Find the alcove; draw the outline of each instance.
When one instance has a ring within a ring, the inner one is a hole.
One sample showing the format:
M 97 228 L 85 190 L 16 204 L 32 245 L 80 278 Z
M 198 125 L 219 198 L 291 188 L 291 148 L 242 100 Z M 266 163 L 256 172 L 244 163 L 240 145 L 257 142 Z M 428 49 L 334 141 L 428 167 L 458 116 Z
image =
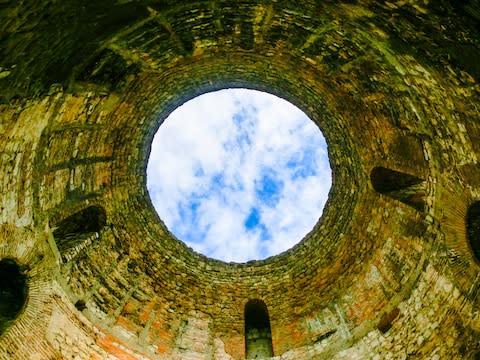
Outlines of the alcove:
M 248 302 L 245 307 L 245 337 L 246 359 L 261 359 L 271 357 L 273 356 L 273 348 L 272 343 L 270 321 L 267 306 L 262 300 L 255 299 Z
M 17 318 L 22 310 L 27 299 L 27 277 L 23 274 L 19 265 L 12 259 L 5 258 L 5 259 L 0 260 L 0 335 L 7 329 L 11 322 Z
M 470 205 L 467 211 L 466 228 L 468 242 L 473 254 L 475 261 L 480 264 L 480 200 Z
M 402 202 L 420 211 L 424 209 L 425 204 L 426 184 L 425 180 L 409 174 L 383 167 L 376 167 L 372 169 L 370 177 L 373 188 L 380 193 Z
M 62 253 L 83 243 L 99 232 L 106 225 L 106 214 L 104 208 L 97 206 L 90 206 L 69 216 L 56 224 L 53 233 L 54 238 L 59 251 Z

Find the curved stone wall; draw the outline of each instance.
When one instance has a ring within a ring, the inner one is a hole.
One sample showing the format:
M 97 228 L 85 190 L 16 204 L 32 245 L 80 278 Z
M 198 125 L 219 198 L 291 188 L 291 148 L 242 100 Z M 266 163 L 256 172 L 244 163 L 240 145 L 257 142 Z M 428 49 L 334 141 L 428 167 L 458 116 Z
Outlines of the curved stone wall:
M 2 175 L 0 206 L 0 256 L 17 260 L 27 268 L 29 294 L 23 312 L 0 337 L 0 357 L 22 359 L 78 358 L 90 359 L 245 359 L 245 305 L 252 299 L 267 305 L 275 359 L 477 358 L 480 351 L 479 266 L 471 247 L 472 226 L 467 227 L 468 208 L 480 199 L 479 144 L 479 26 L 480 4 L 474 0 L 455 4 L 447 2 L 297 1 L 202 1 L 182 3 L 171 1 L 106 1 L 86 3 L 36 1 L 1 5 L 0 70 L 0 171 Z M 242 264 L 221 262 L 197 254 L 173 237 L 155 213 L 146 190 L 145 168 L 153 135 L 169 113 L 185 101 L 205 92 L 230 87 L 245 87 L 273 93 L 299 106 L 321 129 L 327 141 L 333 176 L 332 188 L 322 218 L 297 246 L 278 256 Z

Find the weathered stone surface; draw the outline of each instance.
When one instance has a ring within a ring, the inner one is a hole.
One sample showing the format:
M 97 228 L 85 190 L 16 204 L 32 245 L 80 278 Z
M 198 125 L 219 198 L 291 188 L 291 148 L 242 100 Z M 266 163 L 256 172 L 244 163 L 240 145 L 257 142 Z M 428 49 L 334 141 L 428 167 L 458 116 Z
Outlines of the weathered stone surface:
M 480 351 L 480 268 L 469 243 L 466 222 L 469 206 L 480 200 L 478 161 L 480 154 L 479 1 L 411 1 L 195 1 L 140 1 L 60 2 L 41 0 L 32 2 L 12 1 L 0 6 L 0 258 L 11 258 L 27 269 L 28 299 L 21 313 L 0 337 L 0 359 L 241 359 L 245 357 L 244 308 L 249 300 L 262 299 L 269 310 L 274 359 L 476 359 Z M 328 141 L 334 183 L 323 216 L 303 241 L 287 252 L 265 260 L 240 264 L 226 264 L 195 253 L 170 234 L 153 210 L 145 185 L 145 169 L 152 137 L 164 118 L 181 103 L 199 94 L 216 89 L 242 86 L 275 93 L 300 106 L 320 128 Z M 84 232 L 76 242 L 59 227 L 91 206 L 106 211 L 102 228 Z M 420 180 L 392 189 L 381 191 L 371 177 L 374 168 Z

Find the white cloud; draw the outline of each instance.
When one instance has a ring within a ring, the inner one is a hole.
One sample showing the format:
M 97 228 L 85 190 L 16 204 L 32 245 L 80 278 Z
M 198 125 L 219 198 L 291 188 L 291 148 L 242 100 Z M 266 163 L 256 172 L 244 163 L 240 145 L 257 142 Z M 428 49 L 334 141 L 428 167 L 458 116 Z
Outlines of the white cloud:
M 267 257 L 288 249 L 300 240 L 313 226 L 320 216 L 330 188 L 331 178 L 325 143 L 318 128 L 299 110 L 285 101 L 268 94 L 242 89 L 236 89 L 206 94 L 194 99 L 180 107 L 162 124 L 154 139 L 147 171 L 147 186 L 157 211 L 171 231 L 197 251 L 218 259 L 238 262 Z M 259 218 L 252 217 L 252 224 L 258 222 L 257 226 L 248 228 L 244 225 L 252 212 L 255 208 Z

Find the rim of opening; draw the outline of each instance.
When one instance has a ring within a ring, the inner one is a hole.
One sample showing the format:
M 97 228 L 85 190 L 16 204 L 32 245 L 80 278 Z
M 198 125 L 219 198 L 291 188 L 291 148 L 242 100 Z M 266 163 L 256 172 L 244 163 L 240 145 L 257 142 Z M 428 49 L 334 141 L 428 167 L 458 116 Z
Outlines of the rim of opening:
M 263 96 L 277 98 L 288 104 L 293 109 L 304 116 L 298 123 L 304 126 L 310 121 L 319 133 L 311 135 L 318 141 L 314 146 L 315 150 L 322 149 L 325 144 L 326 164 L 328 168 L 328 180 L 326 188 L 326 196 L 321 207 L 314 217 L 313 224 L 307 226 L 307 230 L 304 229 L 293 236 L 295 242 L 287 248 L 284 248 L 279 251 L 267 253 L 264 255 L 257 253 L 255 258 L 246 260 L 222 258 L 222 256 L 217 256 L 202 252 L 199 250 L 191 249 L 196 253 L 210 259 L 222 262 L 240 264 L 244 263 L 261 262 L 288 252 L 300 245 L 303 241 L 321 221 L 329 202 L 334 184 L 334 179 L 328 139 L 317 122 L 302 108 L 284 97 L 279 96 L 269 91 L 261 90 L 251 87 L 221 87 L 223 88 L 213 90 L 205 91 L 197 95 L 188 98 L 158 121 L 158 124 L 149 144 L 146 168 L 151 166 L 152 150 L 152 146 L 154 138 L 161 130 L 162 124 L 178 109 L 189 102 L 200 98 L 205 95 L 213 94 L 220 91 L 239 90 L 258 92 Z M 167 225 L 161 218 L 166 215 L 154 204 L 151 192 L 154 189 L 149 188 L 146 184 L 151 184 L 145 173 L 145 186 L 151 206 L 156 214 L 170 234 L 185 245 L 190 248 L 188 242 L 192 243 L 192 240 L 185 239 L 179 234 L 171 228 L 172 224 Z M 202 240 L 199 244 L 209 244 Z M 260 119 L 256 119 L 256 123 L 261 123 Z M 270 241 L 276 241 L 274 235 Z M 222 173 L 226 169 L 222 169 Z

